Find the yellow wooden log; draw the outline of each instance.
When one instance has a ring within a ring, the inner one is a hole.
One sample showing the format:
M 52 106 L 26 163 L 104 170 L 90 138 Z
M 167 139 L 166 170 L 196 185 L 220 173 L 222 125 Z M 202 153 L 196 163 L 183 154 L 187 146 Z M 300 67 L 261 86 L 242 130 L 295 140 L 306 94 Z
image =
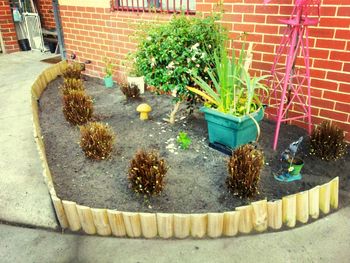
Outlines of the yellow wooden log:
M 174 214 L 173 218 L 174 222 L 174 236 L 177 238 L 186 238 L 190 233 L 190 228 L 191 224 L 190 215 L 184 214 Z
M 173 214 L 159 213 L 157 213 L 157 219 L 158 233 L 161 238 L 169 238 L 173 236 L 173 227 L 174 229 L 173 222 Z
M 108 236 L 111 235 L 111 227 L 110 227 L 106 209 L 99 209 L 91 208 L 93 219 L 98 235 L 104 236 Z
M 125 236 L 126 234 L 125 226 L 124 223 L 123 216 L 122 212 L 113 210 L 107 210 L 107 213 L 109 221 L 113 235 L 118 237 Z
M 294 227 L 296 223 L 296 195 L 294 194 L 292 195 L 286 196 L 282 198 L 282 219 L 283 223 L 289 227 Z
M 77 212 L 76 203 L 71 201 L 62 200 L 62 202 L 67 219 L 68 220 L 69 228 L 72 231 L 76 231 L 80 230 L 81 226 L 79 217 Z
M 304 191 L 296 194 L 296 218 L 299 222 L 303 223 L 307 223 L 307 222 L 309 218 L 309 195 L 308 191 Z
M 191 214 L 191 233 L 192 237 L 199 238 L 203 238 L 201 237 L 205 236 L 207 228 L 207 214 Z
M 309 198 L 308 196 L 309 202 L 309 215 L 312 217 L 310 218 L 317 219 L 319 216 L 319 186 L 316 186 L 308 191 L 309 193 Z
M 282 200 L 274 200 L 276 201 L 271 201 L 267 202 L 268 220 L 268 226 L 273 229 L 280 229 L 282 226 Z
M 208 213 L 208 221 L 207 232 L 208 236 L 214 238 L 219 237 L 222 235 L 223 229 L 223 224 L 224 214 L 222 213 Z
M 330 204 L 331 208 L 336 209 L 338 208 L 339 190 L 339 177 L 335 177 L 330 183 Z
M 68 221 L 65 213 L 64 208 L 61 201 L 57 196 L 53 195 L 51 195 L 51 198 L 55 209 L 56 215 L 60 224 L 60 226 L 64 229 L 69 227 Z
M 34 82 L 31 88 L 36 98 L 40 98 L 41 94 L 42 86 L 40 81 L 35 81 L 37 82 Z
M 319 199 L 320 197 L 319 201 L 320 209 L 324 214 L 328 214 L 330 211 L 330 194 L 331 186 L 330 182 L 327 183 L 320 186 Z
M 123 212 L 123 218 L 127 235 L 130 237 L 140 237 L 142 232 L 141 229 L 140 217 L 139 213 Z
M 228 236 L 235 236 L 238 232 L 239 220 L 240 212 L 238 211 L 232 211 L 228 212 L 224 212 L 223 234 L 223 235 Z
M 52 180 L 51 175 L 47 170 L 45 167 L 43 170 L 43 175 L 45 182 L 47 185 L 50 195 L 56 196 L 56 192 L 54 188 L 54 185 Z
M 247 206 L 243 206 L 239 207 L 236 208 L 236 211 L 240 211 L 239 221 L 239 225 L 238 229 L 240 233 L 244 233 L 246 234 L 251 232 L 253 228 L 252 215 L 252 206 L 248 205 Z
M 85 233 L 90 234 L 94 234 L 96 233 L 96 229 L 94 223 L 92 213 L 90 207 L 77 205 L 77 210 L 81 225 Z
M 259 232 L 262 232 L 267 230 L 268 223 L 267 208 L 267 200 L 262 200 L 260 201 L 252 202 L 251 207 L 252 205 L 252 220 L 254 229 Z
M 156 215 L 153 213 L 140 213 L 140 218 L 142 234 L 145 238 L 154 238 L 156 235 L 157 237 L 157 224 Z

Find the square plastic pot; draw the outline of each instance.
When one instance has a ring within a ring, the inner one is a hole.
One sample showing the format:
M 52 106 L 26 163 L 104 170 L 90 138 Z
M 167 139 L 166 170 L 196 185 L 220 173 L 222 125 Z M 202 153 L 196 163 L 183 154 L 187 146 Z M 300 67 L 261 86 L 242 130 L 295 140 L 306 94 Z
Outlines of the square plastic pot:
M 105 77 L 104 78 L 104 83 L 106 88 L 112 88 L 114 83 L 113 82 L 113 77 L 111 76 L 107 76 Z
M 209 143 L 213 145 L 223 145 L 232 149 L 236 148 L 241 145 L 254 141 L 255 141 L 258 133 L 258 128 L 255 123 L 248 115 L 241 117 L 236 117 L 232 115 L 219 112 L 219 111 L 205 107 L 201 107 L 200 111 L 204 112 L 208 127 Z M 261 108 L 250 115 L 259 123 L 263 118 L 265 109 Z

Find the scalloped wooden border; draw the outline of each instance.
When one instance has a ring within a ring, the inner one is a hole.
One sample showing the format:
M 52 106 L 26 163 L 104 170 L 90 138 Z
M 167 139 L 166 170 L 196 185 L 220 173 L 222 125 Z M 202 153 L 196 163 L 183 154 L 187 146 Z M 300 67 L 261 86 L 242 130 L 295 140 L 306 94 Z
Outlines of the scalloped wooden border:
M 113 235 L 117 237 L 138 237 L 151 238 L 160 237 L 165 239 L 174 237 L 180 239 L 188 237 L 199 238 L 207 237 L 214 238 L 225 236 L 234 236 L 239 233 L 246 234 L 254 232 L 264 232 L 269 229 L 276 230 L 281 229 L 283 225 L 293 229 L 298 221 L 304 224 L 308 222 L 310 217 L 316 220 L 321 212 L 327 215 L 331 209 L 338 209 L 338 198 L 339 180 L 337 176 L 329 182 L 306 191 L 283 197 L 282 200 L 269 201 L 265 200 L 254 202 L 249 205 L 238 207 L 234 210 L 221 213 L 183 214 L 153 213 L 130 212 L 93 208 L 79 205 L 71 201 L 59 199 L 56 194 L 46 156 L 45 148 L 40 127 L 38 110 L 38 101 L 47 84 L 53 80 L 67 68 L 67 62 L 63 61 L 43 71 L 37 78 L 31 88 L 34 134 L 43 169 L 43 174 L 46 181 L 60 226 L 64 229 L 68 228 L 72 231 L 82 230 L 87 234 L 95 234 L 103 236 Z

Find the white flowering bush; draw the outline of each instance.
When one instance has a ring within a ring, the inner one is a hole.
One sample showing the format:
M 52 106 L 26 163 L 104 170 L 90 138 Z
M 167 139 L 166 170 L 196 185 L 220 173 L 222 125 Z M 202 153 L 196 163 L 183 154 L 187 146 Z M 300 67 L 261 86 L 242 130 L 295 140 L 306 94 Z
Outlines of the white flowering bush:
M 192 77 L 194 75 L 209 79 L 206 73 L 209 67 L 214 67 L 214 53 L 217 47 L 221 46 L 226 36 L 221 26 L 217 23 L 218 17 L 214 16 L 209 16 L 205 18 L 192 17 L 180 15 L 173 17 L 169 23 L 153 25 L 147 28 L 146 34 L 143 34 L 134 58 L 135 66 L 138 72 L 145 76 L 146 83 L 154 87 L 159 91 L 171 94 L 177 102 L 182 101 L 192 102 L 195 95 L 185 88 L 187 86 L 193 86 L 194 84 Z

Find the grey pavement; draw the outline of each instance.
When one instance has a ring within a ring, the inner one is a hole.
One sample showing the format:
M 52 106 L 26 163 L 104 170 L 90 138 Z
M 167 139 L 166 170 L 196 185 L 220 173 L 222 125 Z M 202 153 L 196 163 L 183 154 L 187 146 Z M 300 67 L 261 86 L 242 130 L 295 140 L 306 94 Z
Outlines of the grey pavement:
M 40 60 L 53 56 L 52 55 L 34 51 L 27 52 L 19 52 L 7 55 L 0 55 L 0 135 L 0 143 L 1 147 L 0 154 L 0 220 L 13 222 L 47 228 L 57 228 L 57 222 L 52 207 L 47 187 L 42 176 L 42 168 L 33 135 L 33 130 L 30 97 L 31 96 L 30 89 L 31 85 L 39 74 L 51 64 L 40 62 Z
M 262 263 L 266 262 L 270 263 L 289 262 L 301 263 L 320 262 L 334 262 L 341 263 L 349 262 L 350 254 L 350 208 L 348 207 L 313 223 L 287 231 L 229 238 L 197 240 L 188 239 L 184 240 L 149 240 L 75 235 L 39 230 L 0 225 L 0 262 L 5 263 L 39 262 L 62 263 L 105 263 L 114 262 L 131 263 L 164 262 L 168 263 L 187 262 L 196 263 L 217 262 Z

